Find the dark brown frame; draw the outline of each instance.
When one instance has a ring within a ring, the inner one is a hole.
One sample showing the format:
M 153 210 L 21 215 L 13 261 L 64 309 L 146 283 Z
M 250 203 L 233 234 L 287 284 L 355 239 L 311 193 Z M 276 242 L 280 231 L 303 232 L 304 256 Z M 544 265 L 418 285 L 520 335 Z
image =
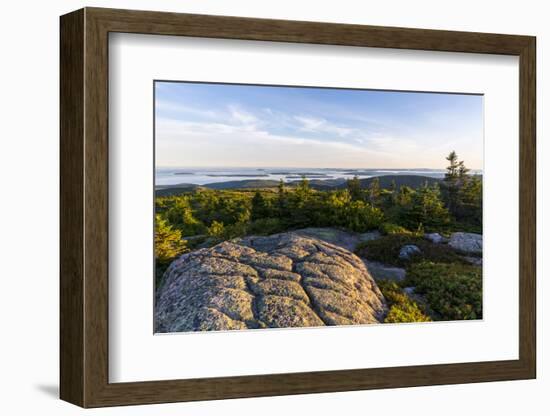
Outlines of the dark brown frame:
M 536 378 L 536 279 L 535 272 L 536 226 L 535 69 L 536 38 L 524 36 L 444 31 L 231 17 L 91 8 L 85 8 L 63 16 L 60 20 L 61 37 L 60 52 L 61 78 L 60 105 L 61 152 L 60 335 L 60 395 L 62 399 L 83 407 L 90 407 L 344 391 L 369 389 L 527 379 Z M 109 383 L 108 376 L 108 64 L 108 36 L 109 32 L 117 32 L 340 45 L 510 55 L 518 56 L 520 64 L 520 181 L 519 356 L 518 360 L 282 374 L 126 383 Z

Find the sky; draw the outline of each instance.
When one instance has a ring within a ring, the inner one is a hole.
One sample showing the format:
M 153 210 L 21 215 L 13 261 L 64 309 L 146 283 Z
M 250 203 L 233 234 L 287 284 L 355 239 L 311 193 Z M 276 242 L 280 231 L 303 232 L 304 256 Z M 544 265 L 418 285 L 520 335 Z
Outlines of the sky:
M 445 156 L 454 149 L 470 169 L 483 169 L 483 96 L 477 95 L 339 89 L 173 82 L 155 81 L 155 150 L 157 167 L 272 167 L 347 168 L 445 168 Z

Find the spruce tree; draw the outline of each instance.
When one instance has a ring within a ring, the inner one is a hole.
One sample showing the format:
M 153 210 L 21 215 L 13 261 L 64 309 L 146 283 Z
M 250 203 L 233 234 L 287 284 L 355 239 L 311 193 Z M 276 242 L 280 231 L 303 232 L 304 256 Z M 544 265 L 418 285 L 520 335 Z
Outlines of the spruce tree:
M 462 180 L 465 180 L 467 177 L 468 172 L 469 174 L 470 169 L 469 169 L 464 165 L 464 161 L 460 161 L 458 167 L 458 178 Z
M 381 192 L 380 187 L 380 182 L 378 177 L 375 177 L 371 182 L 369 186 L 369 200 L 372 205 L 375 206 L 379 205 L 379 200 Z
M 465 168 L 463 162 L 458 162 L 458 156 L 454 150 L 445 158 L 450 164 L 446 167 L 447 172 L 444 179 L 446 190 L 447 204 L 449 211 L 455 215 L 457 211 L 458 205 L 459 177 L 461 163 L 464 170 Z
M 256 191 L 252 199 L 251 206 L 251 220 L 256 220 L 269 217 L 269 208 L 264 198 L 260 192 Z
M 453 150 L 449 154 L 446 158 L 446 159 L 449 163 L 449 164 L 446 169 L 448 171 L 445 175 L 445 180 L 448 181 L 453 181 L 458 177 L 459 171 L 459 165 L 457 153 Z
M 181 239 L 181 231 L 173 228 L 169 225 L 168 221 L 157 214 L 155 218 L 155 257 L 157 262 L 163 264 L 167 264 L 176 257 L 188 250 L 187 249 L 186 241 Z
M 287 194 L 284 182 L 281 178 L 278 185 L 277 196 L 277 214 L 279 218 L 286 218 L 288 211 L 288 207 Z
M 362 199 L 361 183 L 357 175 L 356 174 L 353 178 L 348 180 L 347 183 L 347 188 L 352 201 L 357 201 Z
M 450 220 L 449 212 L 444 206 L 443 202 L 440 197 L 440 192 L 439 187 L 436 183 L 432 188 L 426 183 L 416 190 L 412 199 L 412 204 L 407 216 L 408 224 L 409 228 L 414 229 L 421 227 L 426 227 L 436 229 L 443 227 L 449 224 Z

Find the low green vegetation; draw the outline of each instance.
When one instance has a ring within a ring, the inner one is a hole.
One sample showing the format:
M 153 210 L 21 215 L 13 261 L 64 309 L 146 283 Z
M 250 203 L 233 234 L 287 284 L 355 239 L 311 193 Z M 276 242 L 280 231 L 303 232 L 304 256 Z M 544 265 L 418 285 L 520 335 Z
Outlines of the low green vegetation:
M 365 257 L 371 260 L 399 267 L 405 267 L 413 263 L 424 261 L 428 261 L 444 263 L 467 263 L 461 255 L 447 245 L 437 244 L 433 244 L 422 237 L 409 233 L 402 234 L 392 234 L 384 236 L 378 239 L 369 241 L 362 243 L 357 247 L 356 252 L 359 256 Z M 412 255 L 409 259 L 403 259 L 399 257 L 400 249 L 406 245 L 415 245 L 420 249 L 421 253 L 416 255 Z
M 482 319 L 482 275 L 481 268 L 475 266 L 455 263 L 436 263 L 428 261 L 411 264 L 407 269 L 407 277 L 404 281 L 398 282 L 378 279 L 377 284 L 382 292 L 389 306 L 389 312 L 385 319 L 386 323 L 440 321 L 463 320 Z M 414 293 L 422 302 L 413 300 L 403 291 L 404 287 L 414 287 Z
M 385 222 L 380 225 L 379 230 L 382 235 L 415 235 L 415 233 L 408 230 L 404 227 L 393 223 L 387 222 Z
M 181 231 L 176 229 L 169 225 L 167 221 L 157 214 L 155 224 L 155 244 L 156 272 L 156 281 L 158 281 L 172 260 L 188 250 L 186 241 L 181 239 Z
M 482 319 L 482 273 L 481 268 L 470 265 L 451 263 L 436 263 L 428 261 L 424 261 L 410 266 L 404 285 L 415 287 L 415 292 L 425 297 L 427 302 L 434 313 L 434 320 L 451 320 Z
M 444 180 L 430 178 L 419 184 L 410 180 L 398 186 L 395 181 L 381 183 L 378 177 L 364 179 L 354 178 L 348 181 L 345 189 L 312 187 L 306 177 L 291 186 L 280 181 L 277 187 L 262 187 L 242 189 L 211 189 L 195 186 L 176 191 L 169 189 L 155 197 L 156 220 L 155 247 L 157 283 L 172 260 L 188 250 L 211 246 L 225 240 L 248 235 L 266 235 L 309 227 L 334 227 L 357 233 L 379 230 L 383 237 L 360 244 L 355 251 L 360 256 L 389 265 L 406 268 L 408 277 L 404 284 L 417 287 L 415 291 L 426 299 L 426 308 L 408 297 L 402 289 L 402 284 L 378 282 L 390 306 L 386 322 L 419 322 L 433 320 L 477 319 L 481 317 L 481 271 L 479 267 L 469 265 L 461 254 L 444 244 L 434 244 L 424 239 L 424 232 L 437 232 L 445 236 L 455 231 L 481 232 L 482 218 L 482 191 L 480 178 L 469 174 L 463 162 L 458 160 L 456 153 L 451 152 L 447 158 L 449 165 Z M 404 260 L 398 256 L 403 245 L 416 245 L 421 252 Z
M 384 280 L 379 280 L 377 283 L 388 304 L 389 311 L 384 321 L 386 323 L 426 322 L 431 321 L 430 317 L 424 313 L 423 309 L 405 293 L 402 289 L 396 282 Z

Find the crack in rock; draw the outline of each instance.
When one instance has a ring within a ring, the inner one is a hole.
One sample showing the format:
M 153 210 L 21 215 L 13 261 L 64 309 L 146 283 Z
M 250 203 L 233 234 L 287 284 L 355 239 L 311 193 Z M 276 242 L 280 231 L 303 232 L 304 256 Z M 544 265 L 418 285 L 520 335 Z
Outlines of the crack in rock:
M 381 322 L 387 311 L 387 306 L 381 293 L 364 264 L 359 258 L 347 250 L 316 238 L 289 232 L 265 237 L 246 237 L 221 243 L 211 248 L 184 254 L 170 265 L 164 276 L 164 281 L 156 296 L 155 315 L 155 327 L 157 332 L 171 332 L 296 327 L 309 327 L 331 325 L 371 324 Z

